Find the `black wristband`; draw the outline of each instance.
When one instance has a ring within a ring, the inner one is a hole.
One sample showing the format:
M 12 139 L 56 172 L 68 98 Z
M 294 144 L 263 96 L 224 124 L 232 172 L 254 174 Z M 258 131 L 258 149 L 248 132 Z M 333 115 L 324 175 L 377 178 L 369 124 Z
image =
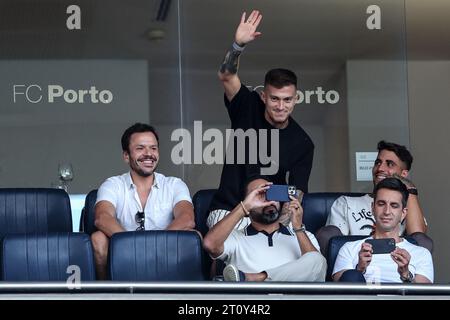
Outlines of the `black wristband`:
M 407 277 L 403 277 L 401 274 L 400 279 L 403 281 L 401 282 L 408 283 L 412 283 L 414 279 L 414 275 L 409 271 Z
M 408 189 L 409 194 L 416 195 L 416 196 L 418 195 L 418 191 L 417 188 L 412 188 Z

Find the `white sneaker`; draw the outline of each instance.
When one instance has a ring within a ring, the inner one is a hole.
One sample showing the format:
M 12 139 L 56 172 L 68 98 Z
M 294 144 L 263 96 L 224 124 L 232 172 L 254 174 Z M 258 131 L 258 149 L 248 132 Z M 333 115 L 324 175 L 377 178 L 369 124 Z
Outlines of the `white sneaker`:
M 231 264 L 229 264 L 224 268 L 223 273 L 223 275 L 224 281 L 239 282 L 245 281 L 245 274 L 241 271 L 237 269 L 237 267 Z

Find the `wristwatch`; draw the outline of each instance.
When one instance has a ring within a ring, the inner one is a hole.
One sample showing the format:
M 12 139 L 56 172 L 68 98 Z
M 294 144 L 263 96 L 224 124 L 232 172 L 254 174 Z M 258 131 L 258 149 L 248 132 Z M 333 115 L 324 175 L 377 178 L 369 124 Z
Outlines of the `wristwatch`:
M 412 188 L 408 189 L 409 194 L 416 195 L 416 196 L 418 195 L 418 191 L 417 188 Z
M 408 283 L 412 283 L 413 279 L 414 281 L 414 276 L 409 270 L 407 277 L 403 277 L 401 274 L 400 279 L 403 281 L 401 282 Z
M 300 232 L 305 232 L 306 230 L 306 228 L 304 224 L 302 224 L 300 228 L 295 229 L 294 227 L 293 230 L 295 233 Z

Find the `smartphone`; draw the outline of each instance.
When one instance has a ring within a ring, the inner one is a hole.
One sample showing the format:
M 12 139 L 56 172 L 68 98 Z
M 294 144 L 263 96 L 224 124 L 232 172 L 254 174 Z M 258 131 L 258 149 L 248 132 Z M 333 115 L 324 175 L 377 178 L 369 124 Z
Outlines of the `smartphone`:
M 396 246 L 395 239 L 391 238 L 387 238 L 383 239 L 368 239 L 364 242 L 369 243 L 372 245 L 373 254 L 383 254 L 390 253 L 395 250 Z
M 295 186 L 283 185 L 271 185 L 267 191 L 266 192 L 266 200 L 271 201 L 287 202 L 291 200 L 289 197 L 291 195 L 295 197 L 296 197 L 297 191 Z

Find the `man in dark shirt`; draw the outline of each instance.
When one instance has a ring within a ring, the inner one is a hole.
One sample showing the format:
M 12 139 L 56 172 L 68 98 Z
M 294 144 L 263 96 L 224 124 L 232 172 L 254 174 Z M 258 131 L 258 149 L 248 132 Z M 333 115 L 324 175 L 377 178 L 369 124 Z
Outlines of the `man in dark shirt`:
M 229 156 L 229 149 L 223 169 L 219 189 L 213 198 L 207 223 L 210 228 L 231 211 L 234 207 L 245 195 L 244 187 L 250 178 L 256 175 L 270 176 L 270 180 L 277 184 L 286 184 L 286 175 L 289 174 L 288 184 L 296 186 L 299 191 L 308 192 L 308 182 L 313 161 L 314 145 L 307 133 L 290 116 L 298 98 L 297 91 L 297 77 L 292 71 L 284 69 L 274 69 L 269 71 L 265 77 L 264 89 L 260 96 L 256 91 L 251 91 L 242 84 L 237 74 L 240 54 L 244 51 L 244 46 L 260 35 L 256 30 L 263 16 L 255 9 L 248 17 L 243 13 L 235 35 L 235 41 L 225 57 L 218 74 L 219 78 L 225 88 L 225 103 L 231 122 L 231 126 L 235 133 L 241 129 L 248 133 L 254 129 L 256 140 L 247 139 L 245 143 L 244 155 L 239 154 L 239 148 L 234 144 L 233 157 Z M 271 162 L 261 161 L 261 154 L 265 155 L 264 146 L 270 151 Z M 245 227 L 249 224 L 248 218 L 244 218 L 237 226 L 238 230 Z

